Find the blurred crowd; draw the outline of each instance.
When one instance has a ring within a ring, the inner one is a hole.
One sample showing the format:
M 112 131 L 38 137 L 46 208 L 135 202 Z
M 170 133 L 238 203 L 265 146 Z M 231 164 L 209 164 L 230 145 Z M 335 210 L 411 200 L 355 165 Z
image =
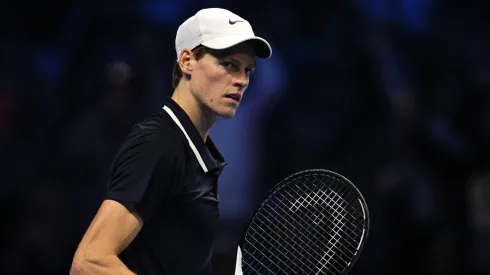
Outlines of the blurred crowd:
M 230 120 L 219 120 L 211 135 L 229 162 L 220 180 L 222 226 L 215 257 L 216 274 L 231 274 L 234 267 L 235 250 L 248 216 L 269 188 L 292 172 L 310 168 L 325 168 L 341 173 L 353 181 L 365 196 L 369 207 L 372 225 L 368 242 L 350 274 L 490 275 L 490 27 L 488 3 L 481 1 L 405 0 L 334 0 L 323 3 L 307 0 L 301 2 L 272 0 L 228 1 L 159 0 L 45 1 L 36 2 L 22 0 L 0 2 L 2 41 L 0 45 L 0 202 L 3 215 L 0 238 L 0 274 L 67 274 L 74 251 L 103 198 L 110 162 L 133 124 L 160 109 L 162 100 L 171 94 L 171 72 L 175 60 L 174 39 L 178 25 L 199 9 L 212 6 L 230 9 L 250 21 L 256 34 L 270 40 L 274 53 L 270 60 L 258 60 L 258 67 L 236 117 Z

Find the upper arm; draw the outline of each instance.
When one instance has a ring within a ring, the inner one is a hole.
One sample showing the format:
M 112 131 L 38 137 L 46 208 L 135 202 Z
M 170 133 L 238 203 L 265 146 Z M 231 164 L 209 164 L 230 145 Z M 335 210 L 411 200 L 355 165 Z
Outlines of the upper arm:
M 76 257 L 85 259 L 101 257 L 108 255 L 117 255 L 123 251 L 133 240 L 143 226 L 143 222 L 137 214 L 130 212 L 124 205 L 112 200 L 105 200 L 102 204 L 81 241 L 77 250 Z
M 144 133 L 136 133 L 133 137 L 129 138 L 117 156 L 111 168 L 108 188 L 105 199 L 81 241 L 76 254 L 80 257 L 80 253 L 90 253 L 99 257 L 109 255 L 121 253 L 134 239 L 144 224 L 152 215 L 159 206 L 168 196 L 167 190 L 171 183 L 175 160 L 168 144 L 162 144 L 156 135 L 144 135 Z
M 116 201 L 125 206 L 130 212 L 134 212 L 145 222 L 150 219 L 155 211 L 168 197 L 170 188 L 173 182 L 173 175 L 176 169 L 176 162 L 175 152 L 169 144 L 168 140 L 162 138 L 157 135 L 150 135 L 136 138 L 123 147 L 112 166 L 110 173 L 110 178 L 108 188 L 105 199 Z

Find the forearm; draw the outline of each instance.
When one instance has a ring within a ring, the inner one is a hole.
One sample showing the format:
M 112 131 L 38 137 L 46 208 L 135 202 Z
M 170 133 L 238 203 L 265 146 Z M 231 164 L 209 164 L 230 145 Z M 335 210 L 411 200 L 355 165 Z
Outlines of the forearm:
M 135 273 L 128 269 L 120 259 L 115 255 L 109 255 L 111 256 L 99 257 L 88 257 L 81 259 L 77 259 L 73 264 L 69 275 L 87 275 L 91 274 L 110 275 L 135 275 Z

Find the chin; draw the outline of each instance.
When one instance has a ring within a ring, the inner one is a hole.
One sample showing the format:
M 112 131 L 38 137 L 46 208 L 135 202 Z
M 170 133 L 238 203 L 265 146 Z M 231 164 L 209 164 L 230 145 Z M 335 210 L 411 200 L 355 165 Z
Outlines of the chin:
M 214 112 L 219 116 L 219 117 L 227 119 L 230 119 L 234 117 L 236 113 L 236 109 L 227 108 L 223 110 L 218 110 Z
M 231 112 L 226 112 L 218 113 L 218 116 L 223 118 L 226 119 L 230 119 L 234 117 L 235 115 L 235 111 Z

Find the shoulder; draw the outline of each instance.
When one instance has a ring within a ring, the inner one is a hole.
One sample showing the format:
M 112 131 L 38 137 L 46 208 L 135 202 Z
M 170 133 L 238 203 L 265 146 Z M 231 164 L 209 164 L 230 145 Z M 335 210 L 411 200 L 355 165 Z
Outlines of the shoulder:
M 186 147 L 183 139 L 179 132 L 180 131 L 166 114 L 165 112 L 160 111 L 134 125 L 121 146 L 114 160 L 113 167 L 110 169 L 115 169 L 118 164 L 130 161 L 141 163 L 144 165 L 148 165 L 163 158 L 170 158 L 176 160 L 185 154 Z
M 155 150 L 170 150 L 177 149 L 175 146 L 182 144 L 181 140 L 182 140 L 177 128 L 165 112 L 161 111 L 135 124 L 130 131 L 121 147 L 121 150 L 126 150 L 133 147 L 148 147 Z

